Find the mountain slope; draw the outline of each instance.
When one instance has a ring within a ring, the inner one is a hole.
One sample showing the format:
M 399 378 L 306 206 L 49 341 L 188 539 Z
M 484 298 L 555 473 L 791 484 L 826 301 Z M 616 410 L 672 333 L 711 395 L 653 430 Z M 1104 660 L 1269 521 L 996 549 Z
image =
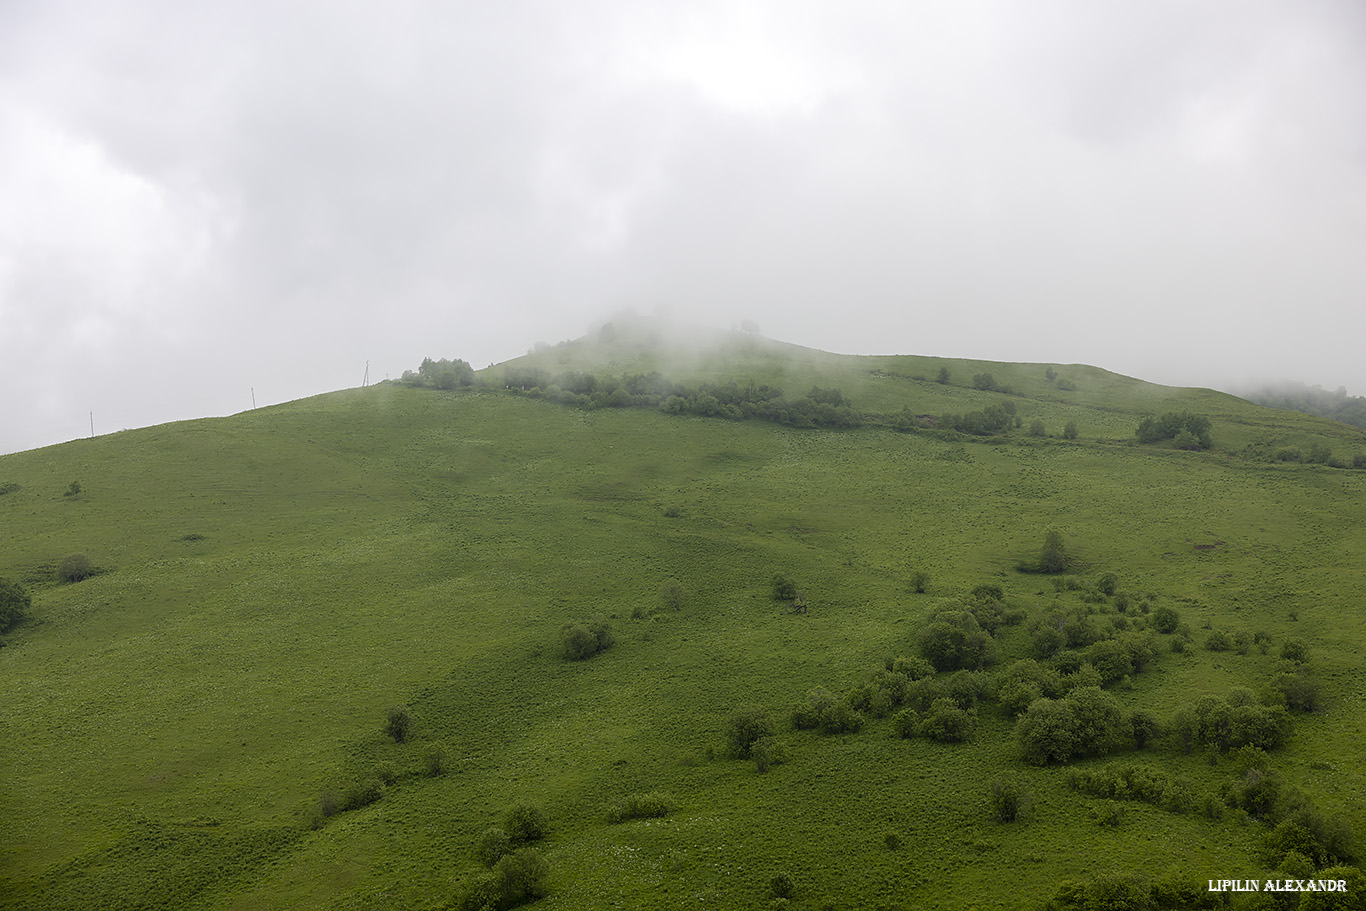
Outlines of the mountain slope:
M 1261 687 L 1281 667 L 1280 644 L 1302 640 L 1323 683 L 1323 710 L 1297 719 L 1286 746 L 1272 752 L 1276 773 L 1360 831 L 1358 733 L 1363 720 L 1360 503 L 1366 472 L 1250 460 L 1249 446 L 1322 438 L 1347 454 L 1364 441 L 1351 427 L 1269 411 L 1214 392 L 1160 388 L 1090 368 L 1056 366 L 1078 389 L 1059 393 L 1039 366 L 831 356 L 753 340 L 688 360 L 625 340 L 595 338 L 501 365 L 612 372 L 657 369 L 693 383 L 709 379 L 839 387 L 865 413 L 969 411 L 1003 396 L 933 381 L 942 364 L 959 384 L 984 371 L 1013 388 L 1021 417 L 1077 422 L 1080 438 L 973 441 L 879 429 L 817 431 L 631 409 L 578 410 L 495 390 L 447 392 L 390 385 L 340 392 L 227 418 L 174 424 L 0 458 L 0 479 L 20 486 L 0 499 L 0 576 L 24 579 L 34 593 L 33 616 L 0 649 L 4 737 L 0 907 L 440 908 L 479 867 L 469 849 L 516 800 L 537 800 L 550 818 L 548 908 L 767 904 L 775 874 L 790 874 L 802 905 L 875 906 L 877 902 L 1011 906 L 1047 898 L 1060 880 L 1118 873 L 1224 878 L 1259 871 L 1262 829 L 1135 805 L 1117 829 L 1088 821 L 1096 801 L 1067 789 L 1063 771 L 1021 762 L 1009 719 L 984 702 L 974 737 L 963 746 L 891 737 L 890 720 L 870 718 L 863 733 L 829 737 L 778 726 L 789 760 L 766 773 L 722 755 L 728 713 L 754 703 L 779 719 L 814 686 L 843 693 L 892 656 L 914 656 L 925 619 L 985 582 L 1002 587 L 1007 604 L 1031 616 L 1090 605 L 1107 625 L 1121 616 L 1115 602 L 1085 602 L 1097 575 L 1113 571 L 1134 602 L 1177 609 L 1191 645 L 1174 654 L 1167 634 L 1152 668 L 1109 690 L 1125 707 L 1168 717 L 1195 695 Z M 1197 409 L 1214 419 L 1215 451 L 1201 454 L 1131 443 L 1140 415 Z M 1186 775 L 1201 794 L 1224 786 L 1235 761 L 1162 749 L 1126 755 Z M 1075 590 L 1012 569 L 1058 527 L 1078 560 Z M 1027 781 L 1037 808 L 1027 824 L 1000 826 L 986 812 L 987 782 L 1005 772 Z M 558 655 L 562 625 L 604 616 L 617 644 L 586 662 Z M 310 824 L 321 797 L 377 776 L 396 778 L 377 803 Z M 668 791 L 679 807 L 665 819 L 609 824 L 609 807 L 633 792 Z M 1275 647 L 1241 654 L 1200 648 L 1208 632 L 1265 632 Z M 769 579 L 781 570 L 803 587 L 809 611 L 792 614 L 770 600 Z M 380 732 L 386 706 L 402 704 L 416 716 L 411 741 L 396 745 Z M 80 550 L 103 572 L 73 585 L 51 579 L 57 561 Z M 1025 623 L 999 631 L 1003 659 L 1027 653 L 1031 633 Z M 447 773 L 426 777 L 427 750 L 445 750 Z M 660 594 L 672 579 L 684 593 L 677 611 Z M 931 576 L 926 595 L 909 588 L 915 570 Z

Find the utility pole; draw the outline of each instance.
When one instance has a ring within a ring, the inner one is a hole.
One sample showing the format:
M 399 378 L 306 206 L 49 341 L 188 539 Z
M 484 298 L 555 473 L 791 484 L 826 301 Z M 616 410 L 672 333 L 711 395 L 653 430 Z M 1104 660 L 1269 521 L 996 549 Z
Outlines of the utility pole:
M 251 387 L 251 391 L 253 406 L 252 406 L 254 411 L 256 408 L 256 403 L 254 395 L 254 387 Z
M 368 384 L 368 376 L 369 362 L 367 359 L 366 363 L 364 376 L 362 386 L 367 388 Z
M 92 440 L 94 435 L 93 424 L 93 410 L 90 414 L 90 434 Z

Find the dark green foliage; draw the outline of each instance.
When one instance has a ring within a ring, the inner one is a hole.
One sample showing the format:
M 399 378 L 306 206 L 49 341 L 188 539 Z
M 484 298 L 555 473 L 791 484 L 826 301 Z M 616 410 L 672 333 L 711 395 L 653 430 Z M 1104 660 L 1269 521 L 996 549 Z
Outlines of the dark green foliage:
M 429 387 L 448 390 L 475 385 L 476 381 L 472 367 L 466 361 L 458 359 L 453 361 L 446 359 L 435 361 L 425 357 L 416 374 L 406 370 L 399 381 L 409 385 Z
M 670 579 L 664 583 L 661 595 L 664 606 L 674 611 L 680 611 L 684 605 L 686 597 L 681 583 L 675 579 Z
M 1212 630 L 1207 634 L 1204 645 L 1207 650 L 1214 651 L 1228 651 L 1234 646 L 1229 635 L 1221 630 Z
M 1044 422 L 1038 418 L 1031 421 L 1028 430 L 1029 436 L 1036 437 L 1044 437 L 1046 434 L 1046 428 Z
M 765 736 L 755 741 L 751 747 L 751 755 L 755 762 L 757 771 L 761 774 L 765 773 L 773 766 L 785 762 L 787 758 L 786 752 L 780 742 L 773 737 Z
M 1061 883 L 1046 906 L 1049 911 L 1154 911 L 1158 908 L 1147 883 L 1136 877 L 1128 875 L 1118 875 L 1098 879 L 1088 883 L 1065 881 Z
M 920 594 L 925 593 L 929 582 L 930 577 L 928 573 L 923 571 L 913 571 L 910 576 L 909 583 L 913 592 Z
M 566 624 L 561 630 L 560 639 L 561 655 L 568 660 L 583 660 L 591 657 L 612 646 L 615 640 L 608 624 L 603 618 L 599 617 L 585 623 Z
M 667 518 L 677 518 L 681 517 L 681 507 L 675 504 L 670 504 L 663 509 L 663 515 Z
M 981 411 L 971 412 L 962 415 L 946 414 L 940 417 L 939 426 L 946 429 L 979 436 L 987 436 L 1004 433 L 1013 427 L 1015 422 L 1014 415 L 1002 405 L 990 405 Z
M 1293 662 L 1297 664 L 1302 664 L 1308 661 L 1308 650 L 1304 643 L 1298 640 L 1288 640 L 1281 645 L 1280 654 L 1282 658 Z
M 1145 444 L 1177 439 L 1180 434 L 1186 434 L 1181 440 L 1189 444 L 1184 448 L 1209 449 L 1212 444 L 1210 436 L 1211 424 L 1208 418 L 1194 414 L 1169 412 L 1155 418 L 1151 417 L 1144 418 L 1140 423 L 1136 433 L 1138 441 Z
M 676 801 L 672 795 L 662 792 L 632 793 L 610 809 L 608 813 L 608 822 L 615 823 L 638 819 L 660 818 L 666 816 L 676 808 Z
M 1129 763 L 1110 763 L 1100 767 L 1069 770 L 1067 782 L 1072 788 L 1088 795 L 1116 800 L 1138 801 L 1161 807 L 1175 813 L 1184 813 L 1190 809 L 1195 799 L 1189 780 L 1174 777 L 1152 766 Z
M 1319 700 L 1319 690 L 1317 679 L 1302 665 L 1296 667 L 1294 671 L 1279 673 L 1267 685 L 1265 700 L 1270 704 L 1281 705 L 1293 711 L 1312 712 L 1318 708 Z
M 1039 765 L 1066 761 L 1079 756 L 1105 755 L 1127 746 L 1132 742 L 1131 727 L 1115 699 L 1094 686 L 1081 686 L 1072 690 L 1063 700 L 1042 698 L 1033 703 L 1017 721 L 1016 736 L 1025 760 Z
M 977 390 L 999 392 L 1005 394 L 1011 394 L 1012 390 L 1009 386 L 999 384 L 990 373 L 982 373 L 973 375 L 973 388 Z
M 1032 806 L 1032 796 L 1016 776 L 1008 774 L 997 775 L 990 784 L 988 797 L 991 818 L 997 822 L 1006 823 L 1020 821 L 1026 818 Z
M 1117 640 L 1109 639 L 1094 643 L 1086 651 L 1086 659 L 1098 672 L 1103 685 L 1112 684 L 1134 673 L 1135 669 L 1130 651 Z
M 941 366 L 936 376 L 936 381 L 942 385 L 946 385 L 950 383 L 951 379 L 951 375 L 947 367 L 948 366 Z
M 384 796 L 385 790 L 384 783 L 377 777 L 360 780 L 349 787 L 342 800 L 340 809 L 347 811 L 356 810 L 377 802 Z
M 20 584 L 4 578 L 0 578 L 0 633 L 7 632 L 24 619 L 31 606 L 31 597 Z
M 1169 732 L 1176 744 L 1189 754 L 1198 745 L 1223 752 L 1249 745 L 1264 750 L 1273 749 L 1282 742 L 1288 729 L 1288 718 L 1284 709 L 1257 704 L 1236 692 L 1224 700 L 1213 696 L 1205 696 L 1178 711 L 1169 724 Z
M 1176 631 L 1180 621 L 1179 614 L 1171 607 L 1164 605 L 1155 609 L 1151 616 L 1153 627 L 1158 633 L 1169 634 Z
M 385 734 L 391 738 L 397 743 L 403 743 L 407 738 L 413 720 L 411 713 L 405 706 L 393 706 L 386 710 L 386 718 L 383 730 Z
M 1062 535 L 1055 528 L 1046 533 L 1043 546 L 1037 561 L 1023 560 L 1016 566 L 1020 572 L 1055 574 L 1065 572 L 1069 569 L 1071 564 Z
M 795 581 L 783 573 L 775 573 L 771 581 L 771 595 L 773 600 L 781 602 L 792 602 L 799 596 Z
M 975 616 L 969 611 L 941 611 L 917 634 L 917 645 L 924 658 L 939 671 L 955 670 L 960 668 L 977 669 L 987 666 L 995 658 L 991 636 L 983 629 Z
M 80 482 L 72 480 L 63 495 L 63 497 L 78 498 L 82 492 L 83 488 Z
M 425 765 L 427 774 L 431 777 L 437 777 L 445 773 L 448 761 L 445 749 L 439 745 L 432 745 L 425 754 Z
M 792 877 L 786 872 L 781 872 L 773 876 L 770 882 L 770 891 L 775 898 L 790 899 L 794 896 L 795 890 L 795 883 Z
M 548 823 L 546 815 L 539 805 L 531 802 L 522 802 L 509 807 L 504 816 L 504 828 L 514 844 L 523 844 L 543 838 L 548 831 Z
M 1157 718 L 1149 712 L 1142 710 L 1131 712 L 1129 719 L 1131 733 L 1136 749 L 1142 750 L 1150 743 L 1161 737 L 1163 730 Z
M 1043 547 L 1041 552 L 1039 564 L 1040 571 L 1047 573 L 1057 573 L 1066 571 L 1070 564 L 1061 533 L 1056 530 L 1051 530 L 1046 533 Z
M 1062 437 L 1067 440 L 1074 440 L 1078 438 L 1078 428 L 1075 421 L 1068 421 L 1065 425 L 1062 433 Z M 1062 389 L 1063 385 L 1066 381 L 1059 381 L 1058 388 Z
M 1108 596 L 1115 595 L 1118 583 L 1118 577 L 1115 573 L 1107 572 L 1100 577 L 1097 582 L 1096 587 L 1098 591 Z
M 506 911 L 542 897 L 546 894 L 545 880 L 549 872 L 548 864 L 534 848 L 521 848 L 500 858 L 491 871 L 466 882 L 456 896 L 455 907 L 461 911 Z
M 758 706 L 748 705 L 736 708 L 731 714 L 727 722 L 725 733 L 726 742 L 732 756 L 739 758 L 750 758 L 755 742 L 762 738 L 772 736 L 775 732 L 774 724 L 768 713 Z
M 952 698 L 940 698 L 933 702 L 928 713 L 920 721 L 917 733 L 925 738 L 947 743 L 957 743 L 965 741 L 971 736 L 976 724 L 976 710 L 963 710 Z
M 505 829 L 496 826 L 489 828 L 480 836 L 475 845 L 473 852 L 475 857 L 486 866 L 492 867 L 504 856 L 512 851 L 512 840 Z
M 0 484 L 0 496 L 19 491 L 21 487 L 17 482 L 5 482 Z
M 58 569 L 58 576 L 61 581 L 68 583 L 79 582 L 95 574 L 96 570 L 91 560 L 84 553 L 72 553 L 63 558 Z
M 1366 874 L 1356 867 L 1344 865 L 1323 868 L 1315 874 L 1315 879 L 1329 881 L 1343 881 L 1345 888 L 1340 891 L 1319 891 L 1302 893 L 1298 907 L 1299 911 L 1366 911 Z

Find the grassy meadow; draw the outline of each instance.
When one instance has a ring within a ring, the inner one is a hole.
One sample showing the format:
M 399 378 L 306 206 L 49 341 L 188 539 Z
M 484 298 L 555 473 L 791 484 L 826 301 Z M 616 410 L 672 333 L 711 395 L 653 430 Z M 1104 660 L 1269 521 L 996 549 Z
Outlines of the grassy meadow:
M 463 883 L 484 869 L 471 849 L 520 800 L 545 810 L 546 908 L 1042 908 L 1064 880 L 1187 875 L 1199 881 L 1273 875 L 1262 849 L 1269 827 L 1234 808 L 1216 818 L 1126 800 L 1118 825 L 1098 825 L 1109 804 L 1068 787 L 1066 767 L 1023 762 L 1010 717 L 987 700 L 966 743 L 897 738 L 890 715 L 845 735 L 793 729 L 790 710 L 816 686 L 844 694 L 894 657 L 913 657 L 925 622 L 987 583 L 1022 620 L 997 631 L 994 673 L 1031 654 L 1030 621 L 1054 611 L 1086 612 L 1157 644 L 1149 667 L 1105 688 L 1122 707 L 1167 719 L 1197 696 L 1261 689 L 1284 668 L 1283 643 L 1305 644 L 1322 697 L 1264 762 L 1318 807 L 1363 834 L 1366 611 L 1366 471 L 1266 459 L 1274 449 L 1323 443 L 1344 460 L 1366 450 L 1366 432 L 1320 419 L 1262 408 L 1216 392 L 1158 387 L 1089 367 L 1054 365 L 1073 391 L 1045 379 L 1044 366 L 899 357 L 847 358 L 746 339 L 718 353 L 669 359 L 643 345 L 580 343 L 538 352 L 516 363 L 621 374 L 649 368 L 680 378 L 839 387 L 864 414 L 967 412 L 1009 398 L 1025 422 L 1044 420 L 1048 435 L 981 438 L 887 429 L 811 430 L 630 408 L 582 410 L 497 390 L 502 364 L 483 372 L 491 387 L 450 392 L 385 383 L 219 418 L 130 431 L 0 457 L 0 537 L 0 572 L 32 593 L 30 619 L 5 635 L 0 658 L 0 909 L 435 909 L 452 907 Z M 1187 779 L 1197 794 L 1214 793 L 1247 771 L 1235 755 L 1162 744 L 1069 765 L 1141 762 Z M 768 711 L 784 761 L 764 772 L 726 753 L 727 719 L 743 704 Z M 1212 419 L 1214 448 L 1198 453 L 1133 442 L 1140 417 L 1166 411 L 1196 411 Z M 1037 553 L 1048 529 L 1060 530 L 1073 557 L 1072 586 L 1014 568 Z M 616 643 L 584 662 L 559 654 L 563 625 L 606 618 Z M 1010 773 L 1032 794 L 1033 812 L 1011 824 L 991 819 L 989 782 Z M 619 800 L 648 791 L 671 794 L 675 809 L 660 818 L 608 821 Z M 323 818 L 320 802 L 376 778 L 386 782 L 379 800 Z M 1203 646 L 1211 632 L 1269 636 L 1270 649 L 1211 650 Z M 794 614 L 770 597 L 777 572 L 795 579 L 809 607 Z M 56 578 L 63 556 L 84 552 L 99 572 L 74 584 Z M 381 730 L 389 706 L 411 711 L 411 736 L 397 744 Z M 1177 610 L 1186 636 L 1153 632 L 1148 609 Z M 1094 593 L 1101 574 L 1113 572 L 1132 609 Z M 966 387 L 984 370 L 1012 389 L 1011 396 Z M 662 595 L 672 580 L 683 595 L 677 610 Z

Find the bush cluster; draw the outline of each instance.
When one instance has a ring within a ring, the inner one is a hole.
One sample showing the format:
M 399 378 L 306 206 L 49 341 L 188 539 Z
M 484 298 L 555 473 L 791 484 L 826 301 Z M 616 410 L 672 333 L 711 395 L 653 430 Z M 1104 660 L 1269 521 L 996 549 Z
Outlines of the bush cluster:
M 31 607 L 31 597 L 20 584 L 4 578 L 0 578 L 0 634 L 7 632 L 24 619 Z
M 568 660 L 583 660 L 591 657 L 612 646 L 615 640 L 608 624 L 603 618 L 599 617 L 586 622 L 566 624 L 561 630 L 560 639 L 561 655 Z
M 1152 766 L 1129 763 L 1110 763 L 1097 768 L 1069 770 L 1068 783 L 1073 789 L 1092 796 L 1110 799 L 1145 802 L 1176 813 L 1186 813 L 1196 804 L 1192 784 L 1187 779 L 1174 777 Z
M 609 823 L 619 823 L 636 819 L 660 818 L 667 815 L 676 808 L 676 800 L 672 795 L 662 792 L 632 793 L 609 809 L 607 816 Z
M 1170 412 L 1157 417 L 1146 417 L 1140 423 L 1136 432 L 1138 442 L 1146 444 L 1172 439 L 1178 448 L 1196 450 L 1209 449 L 1212 444 L 1210 435 L 1211 423 L 1209 418 L 1185 412 L 1180 413 Z
M 508 368 L 504 378 L 506 388 L 526 395 L 584 408 L 653 407 L 670 414 L 689 414 L 738 420 L 757 419 L 798 427 L 856 427 L 864 423 L 862 418 L 839 389 L 814 387 L 804 395 L 788 396 L 781 388 L 749 382 L 743 385 L 733 380 L 724 383 L 704 384 L 694 387 L 670 381 L 656 372 L 631 375 L 620 378 L 573 371 L 553 376 L 537 368 Z

